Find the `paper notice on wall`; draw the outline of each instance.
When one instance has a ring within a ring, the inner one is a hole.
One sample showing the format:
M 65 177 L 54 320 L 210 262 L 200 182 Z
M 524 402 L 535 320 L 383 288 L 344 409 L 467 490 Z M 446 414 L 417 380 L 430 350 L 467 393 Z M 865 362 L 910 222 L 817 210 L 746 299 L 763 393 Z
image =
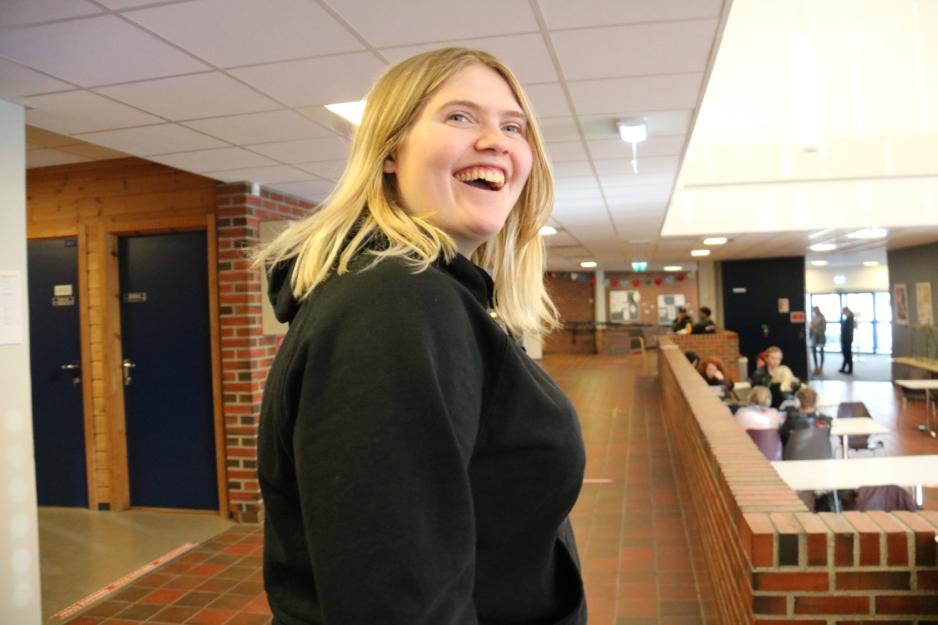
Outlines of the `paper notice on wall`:
M 0 270 L 0 345 L 22 344 L 24 340 L 23 313 L 23 301 L 21 291 L 21 275 L 20 271 Z
M 789 298 L 778 298 L 778 312 L 781 314 L 788 314 L 790 311 L 790 302 Z

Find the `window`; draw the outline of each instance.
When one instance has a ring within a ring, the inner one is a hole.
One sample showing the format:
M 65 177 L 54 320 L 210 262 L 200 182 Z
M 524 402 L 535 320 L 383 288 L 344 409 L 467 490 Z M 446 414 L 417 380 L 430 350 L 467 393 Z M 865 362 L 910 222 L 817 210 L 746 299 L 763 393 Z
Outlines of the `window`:
M 892 320 L 891 297 L 889 292 L 827 293 L 810 294 L 811 310 L 808 311 L 809 319 L 814 306 L 818 306 L 827 321 L 825 352 L 840 352 L 840 327 L 841 311 L 845 305 L 853 311 L 855 320 L 854 353 L 885 354 L 892 354 Z

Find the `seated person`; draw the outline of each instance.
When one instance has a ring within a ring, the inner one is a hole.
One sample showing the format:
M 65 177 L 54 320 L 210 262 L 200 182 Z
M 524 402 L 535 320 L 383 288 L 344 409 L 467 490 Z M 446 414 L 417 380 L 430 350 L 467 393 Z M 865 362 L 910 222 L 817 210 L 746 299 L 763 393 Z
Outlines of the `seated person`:
M 751 382 L 752 386 L 763 386 L 768 387 L 772 381 L 772 375 L 777 367 L 781 365 L 783 358 L 782 350 L 776 346 L 770 346 L 757 358 L 756 369 L 751 377 Z
M 673 333 L 680 334 L 685 334 L 690 333 L 693 325 L 693 321 L 687 308 L 682 306 L 677 309 L 677 316 L 673 323 L 671 328 Z
M 699 319 L 692 327 L 691 334 L 703 334 L 714 333 L 717 331 L 717 327 L 714 321 L 710 317 L 712 313 L 711 308 L 702 305 L 699 310 Z
M 686 351 L 685 355 L 690 364 L 696 369 L 701 361 L 700 356 L 696 352 L 692 351 Z
M 821 428 L 831 430 L 832 418 L 817 411 L 817 392 L 806 385 L 798 389 L 796 397 L 800 407 L 796 410 L 787 411 L 787 416 L 779 431 L 783 443 L 787 443 L 791 431 L 812 428 Z
M 773 371 L 769 386 L 772 396 L 771 406 L 782 411 L 789 407 L 796 408 L 797 406 L 794 394 L 800 386 L 800 380 L 793 373 L 790 368 L 784 365 L 780 365 Z
M 697 369 L 709 386 L 716 387 L 720 389 L 717 393 L 719 397 L 726 400 L 734 398 L 733 387 L 733 383 L 728 376 L 723 362 L 718 357 L 710 357 L 698 362 Z
M 782 420 L 781 414 L 775 409 L 770 407 L 771 393 L 767 387 L 761 386 L 756 386 L 751 389 L 748 397 L 749 405 L 739 409 L 734 416 L 737 423 L 746 430 L 753 429 L 778 429 Z

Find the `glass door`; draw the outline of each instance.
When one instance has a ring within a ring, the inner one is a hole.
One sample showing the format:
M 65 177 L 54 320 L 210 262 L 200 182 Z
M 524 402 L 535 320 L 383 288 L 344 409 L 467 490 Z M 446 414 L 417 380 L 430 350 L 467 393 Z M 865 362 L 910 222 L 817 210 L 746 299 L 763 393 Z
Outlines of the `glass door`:
M 892 313 L 890 292 L 884 292 L 818 293 L 810 295 L 811 308 L 808 312 L 808 324 L 815 305 L 819 308 L 827 321 L 825 352 L 840 352 L 840 327 L 841 311 L 845 305 L 855 314 L 854 353 L 879 354 L 892 354 Z

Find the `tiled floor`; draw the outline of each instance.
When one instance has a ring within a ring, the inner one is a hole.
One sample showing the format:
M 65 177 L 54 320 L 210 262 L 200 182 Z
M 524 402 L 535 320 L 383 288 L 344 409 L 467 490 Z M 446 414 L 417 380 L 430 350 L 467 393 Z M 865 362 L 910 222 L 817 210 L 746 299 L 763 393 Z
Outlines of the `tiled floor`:
M 661 427 L 655 356 L 651 353 L 644 368 L 640 357 L 554 356 L 545 358 L 543 366 L 572 399 L 580 414 L 587 451 L 586 483 L 572 515 L 583 562 L 591 625 L 711 625 L 715 622 L 694 526 L 683 515 L 681 502 L 688 497 L 675 470 L 666 431 Z M 88 609 L 68 625 L 120 625 L 184 623 L 208 625 L 261 625 L 271 622 L 261 583 L 261 530 L 251 526 L 238 526 L 228 530 Z M 889 383 L 826 381 L 820 391 L 839 400 L 864 400 L 879 421 L 892 427 L 895 434 L 887 435 L 886 449 L 890 454 L 938 453 L 938 442 L 914 430 L 923 419 L 922 402 L 911 402 L 904 408 Z M 938 492 L 926 493 L 926 508 L 938 508 Z

